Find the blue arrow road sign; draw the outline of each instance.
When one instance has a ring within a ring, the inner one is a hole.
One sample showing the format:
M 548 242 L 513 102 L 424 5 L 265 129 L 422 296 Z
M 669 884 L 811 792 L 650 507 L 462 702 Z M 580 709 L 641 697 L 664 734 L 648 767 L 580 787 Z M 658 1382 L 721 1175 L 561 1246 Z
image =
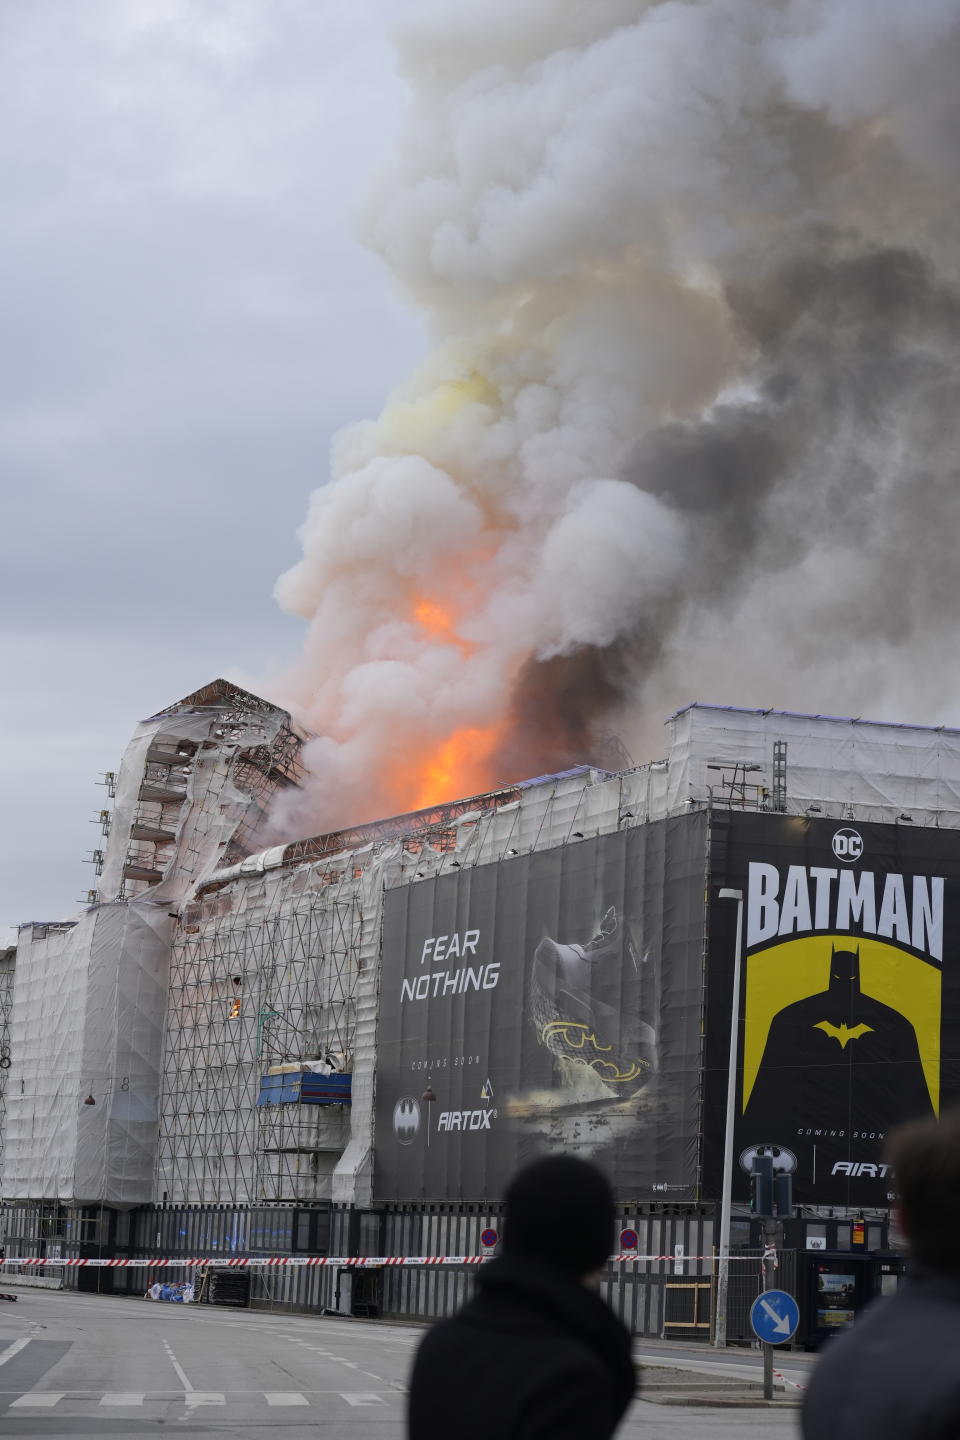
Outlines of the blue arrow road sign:
M 759 1340 L 769 1344 L 783 1344 L 790 1340 L 796 1332 L 799 1322 L 799 1308 L 793 1297 L 781 1290 L 768 1290 L 759 1295 L 751 1307 L 750 1318 L 751 1327 Z

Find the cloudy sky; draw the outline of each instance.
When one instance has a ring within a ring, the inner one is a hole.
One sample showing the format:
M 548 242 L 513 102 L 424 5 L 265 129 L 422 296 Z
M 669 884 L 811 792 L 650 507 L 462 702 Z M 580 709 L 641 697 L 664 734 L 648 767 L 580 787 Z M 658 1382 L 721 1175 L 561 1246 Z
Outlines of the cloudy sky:
M 99 841 L 97 776 L 116 767 L 136 722 L 220 674 L 288 701 L 317 734 L 298 814 L 275 817 L 286 833 L 309 833 L 570 764 L 614 730 L 638 760 L 659 753 L 662 717 L 691 699 L 954 724 L 960 700 L 953 654 L 960 620 L 955 567 L 960 306 L 956 0 L 782 0 L 659 4 L 615 0 L 10 0 L 0 4 L 0 306 L 0 471 L 4 484 L 2 926 L 71 914 L 96 877 L 83 859 Z M 412 311 L 359 237 L 361 226 L 420 309 Z M 388 32 L 396 24 L 413 109 Z
M 1 234 L 0 463 L 4 508 L 2 583 L 3 842 L 0 926 L 70 915 L 95 877 L 83 861 L 100 836 L 91 820 L 105 802 L 97 777 L 115 766 L 137 721 L 220 673 L 255 683 L 300 650 L 301 623 L 281 614 L 271 596 L 276 577 L 295 560 L 309 493 L 325 476 L 330 437 L 344 423 L 378 411 L 386 391 L 419 357 L 425 344 L 416 318 L 397 297 L 383 267 L 356 239 L 356 213 L 404 111 L 405 89 L 395 72 L 386 21 L 404 8 L 399 0 L 15 0 L 0 7 L 0 181 L 4 201 Z

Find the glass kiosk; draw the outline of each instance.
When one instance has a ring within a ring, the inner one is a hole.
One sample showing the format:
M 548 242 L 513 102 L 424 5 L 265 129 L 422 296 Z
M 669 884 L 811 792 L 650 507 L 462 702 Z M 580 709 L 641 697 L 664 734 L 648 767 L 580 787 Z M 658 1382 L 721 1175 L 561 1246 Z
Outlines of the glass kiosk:
M 800 1336 L 806 1349 L 817 1349 L 853 1322 L 858 1312 L 877 1296 L 894 1293 L 900 1283 L 905 1267 L 904 1257 L 890 1253 L 854 1254 L 847 1252 L 813 1252 L 805 1256 L 807 1274 L 802 1289 Z

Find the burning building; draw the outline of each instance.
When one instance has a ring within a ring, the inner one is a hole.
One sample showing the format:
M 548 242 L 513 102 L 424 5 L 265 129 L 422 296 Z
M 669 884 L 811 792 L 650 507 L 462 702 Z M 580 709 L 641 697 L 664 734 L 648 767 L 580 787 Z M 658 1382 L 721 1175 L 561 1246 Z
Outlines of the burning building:
M 721 889 L 741 895 L 744 973 L 737 1093 L 737 1154 L 771 1150 L 793 1174 L 795 1199 L 839 1234 L 857 1212 L 880 1234 L 890 1202 L 882 1135 L 899 1118 L 938 1108 L 960 1089 L 960 997 L 951 965 L 960 908 L 960 731 L 694 705 L 670 718 L 665 759 L 616 773 L 582 766 L 378 822 L 250 853 L 250 842 L 269 795 L 298 786 L 301 734 L 276 706 L 217 681 L 143 723 L 116 775 L 99 896 L 77 919 L 22 928 L 12 998 L 3 1181 L 9 1253 L 37 1254 L 48 1240 L 63 1255 L 471 1254 L 498 1214 L 509 1173 L 528 1156 L 557 1147 L 594 1157 L 611 1172 L 625 1224 L 641 1230 L 648 1252 L 710 1255 L 719 1189 L 736 911 Z M 422 1277 L 396 1272 L 378 1303 L 399 1314 L 445 1307 L 463 1283 L 452 1271 L 428 1301 Z M 288 1270 L 274 1296 L 307 1307 L 334 1303 L 332 1272 Z M 112 1284 L 139 1286 L 140 1272 L 117 1271 Z M 657 1329 L 664 1315 L 655 1307 L 634 1323 Z M 746 1166 L 739 1167 L 734 1198 L 747 1200 Z
M 934 1111 L 960 1088 L 954 927 L 960 902 L 960 742 L 956 731 L 769 710 L 692 706 L 672 714 L 664 759 L 633 767 L 613 731 L 637 754 L 662 753 L 654 722 L 693 689 L 894 715 L 955 713 L 955 534 L 960 286 L 956 255 L 957 24 L 951 3 L 875 11 L 853 0 L 563 5 L 494 0 L 479 8 L 445 6 L 402 27 L 399 58 L 413 90 L 413 118 L 366 212 L 366 235 L 421 311 L 435 348 L 379 415 L 342 431 L 302 531 L 303 557 L 278 582 L 277 600 L 306 624 L 303 658 L 271 686 L 276 705 L 218 681 L 146 721 L 123 758 L 91 906 L 77 920 L 23 927 L 12 1000 L 3 1181 L 10 1245 L 95 1255 L 468 1255 L 495 1227 L 509 1171 L 528 1154 L 559 1146 L 597 1157 L 612 1171 L 625 1227 L 652 1264 L 633 1273 L 631 1324 L 656 1334 L 667 1321 L 664 1256 L 699 1267 L 714 1245 L 736 938 L 744 937 L 736 1093 L 737 1201 L 745 1202 L 749 1155 L 773 1154 L 830 1246 L 852 1245 L 849 1212 L 867 1214 L 867 1244 L 882 1241 L 890 1193 L 882 1136 L 905 1113 Z M 453 1301 L 463 1275 L 409 1270 L 385 1273 L 380 1304 L 393 1313 L 435 1314 Z M 282 1304 L 338 1305 L 339 1281 L 328 1270 L 289 1269 L 270 1294 Z

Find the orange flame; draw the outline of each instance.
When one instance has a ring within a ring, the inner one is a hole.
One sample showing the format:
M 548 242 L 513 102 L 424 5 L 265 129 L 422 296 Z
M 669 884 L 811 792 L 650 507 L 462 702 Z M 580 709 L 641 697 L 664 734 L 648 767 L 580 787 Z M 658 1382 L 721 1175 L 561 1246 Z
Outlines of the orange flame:
M 415 618 L 428 635 L 441 642 L 457 646 L 465 653 L 469 653 L 473 647 L 458 635 L 453 616 L 437 601 L 422 597 L 416 600 L 413 609 Z
M 435 755 L 425 762 L 419 772 L 419 785 L 413 808 L 422 809 L 490 789 L 488 765 L 500 735 L 500 726 L 494 725 L 484 728 L 463 728 L 454 732 Z
M 500 723 L 484 727 L 467 726 L 456 730 L 424 755 L 408 757 L 403 764 L 391 766 L 393 787 L 405 808 L 419 810 L 490 789 L 491 781 L 489 767 L 502 730 Z M 476 648 L 457 633 L 457 616 L 443 603 L 424 595 L 416 595 L 412 604 L 412 616 L 430 638 L 440 643 L 456 647 L 467 657 Z

